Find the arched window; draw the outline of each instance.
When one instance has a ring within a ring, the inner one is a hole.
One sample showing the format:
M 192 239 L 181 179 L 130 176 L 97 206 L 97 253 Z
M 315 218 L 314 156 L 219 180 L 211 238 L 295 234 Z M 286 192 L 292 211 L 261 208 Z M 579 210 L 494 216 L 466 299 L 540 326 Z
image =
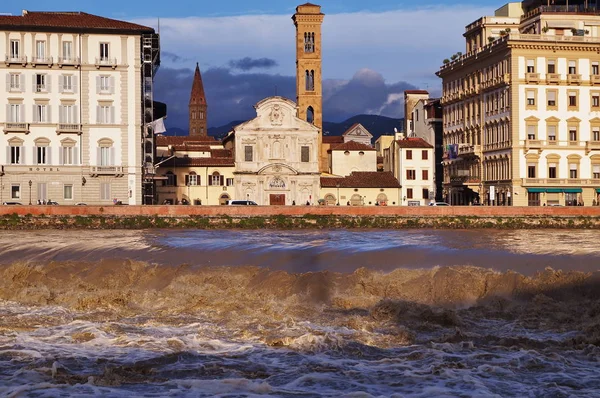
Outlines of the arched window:
M 165 176 L 168 178 L 162 182 L 166 186 L 176 186 L 177 184 L 177 177 L 172 171 L 168 171 Z
M 377 197 L 377 203 L 381 206 L 386 206 L 388 201 L 386 194 L 382 193 L 380 193 Z
M 115 150 L 113 146 L 114 144 L 112 140 L 108 138 L 103 138 L 98 141 L 97 156 L 97 166 L 111 166 L 115 164 Z
M 324 199 L 327 206 L 335 206 L 336 204 L 336 199 L 334 195 L 332 194 L 327 194 Z
M 311 105 L 307 109 L 307 122 L 312 124 L 313 122 L 314 124 L 314 110 Z
M 219 198 L 219 204 L 222 205 L 226 205 L 228 200 L 230 200 L 230 196 L 227 194 L 222 194 Z
M 363 201 L 361 195 L 357 194 L 353 194 L 350 201 L 351 202 L 351 206 L 359 206 L 363 205 Z
M 280 159 L 281 157 L 281 144 L 279 141 L 275 141 L 274 143 L 273 141 L 271 157 L 274 159 Z
M 189 173 L 190 174 L 185 176 L 185 185 L 188 186 L 196 186 L 200 185 L 200 176 L 198 176 L 196 172 L 192 171 Z
M 314 91 L 314 82 L 315 74 L 314 70 L 306 70 L 305 73 L 305 87 L 306 91 Z
M 313 53 L 315 49 L 314 41 L 315 39 L 315 34 L 312 32 L 308 32 L 304 33 L 304 47 L 305 53 Z
M 220 175 L 219 172 L 215 171 L 209 178 L 209 185 L 214 186 L 223 186 L 224 184 L 224 176 Z

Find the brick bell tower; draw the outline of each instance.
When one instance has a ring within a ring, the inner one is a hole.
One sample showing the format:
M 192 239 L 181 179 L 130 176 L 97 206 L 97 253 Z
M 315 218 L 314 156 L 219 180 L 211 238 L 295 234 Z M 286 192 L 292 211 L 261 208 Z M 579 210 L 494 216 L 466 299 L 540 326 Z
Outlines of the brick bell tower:
M 195 70 L 189 105 L 189 136 L 207 136 L 207 104 L 202 79 L 198 63 Z
M 318 143 L 318 152 L 321 153 L 322 141 L 322 59 L 321 55 L 322 43 L 321 27 L 325 16 L 321 11 L 321 6 L 309 3 L 305 3 L 297 7 L 292 19 L 296 28 L 296 86 L 298 113 L 298 117 L 311 123 L 319 128 Z M 324 169 L 324 160 L 320 159 L 320 170 Z

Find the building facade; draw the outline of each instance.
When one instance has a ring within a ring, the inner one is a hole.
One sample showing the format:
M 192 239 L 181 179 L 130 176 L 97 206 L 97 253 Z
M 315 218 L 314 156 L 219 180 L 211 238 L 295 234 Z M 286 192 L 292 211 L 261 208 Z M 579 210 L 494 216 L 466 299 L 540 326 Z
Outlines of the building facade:
M 5 95 L 0 98 L 0 120 L 4 134 L 0 140 L 6 149 L 0 152 L 1 174 L 0 201 L 15 201 L 25 204 L 52 200 L 62 204 L 88 203 L 93 204 L 111 204 L 116 200 L 129 204 L 142 204 L 143 152 L 141 143 L 145 134 L 144 101 L 142 65 L 146 40 L 150 43 L 148 62 L 154 63 L 158 60 L 157 36 L 152 28 L 78 12 L 62 13 L 24 11 L 22 16 L 0 16 L 0 54 L 4 54 L 4 62 L 0 63 L 0 78 L 5 84 Z M 153 103 L 150 90 L 150 107 Z
M 510 4 L 499 9 L 494 17 L 484 17 L 467 26 L 465 31 L 466 53 L 442 66 L 438 74 L 443 80 L 443 113 L 445 157 L 444 162 L 444 188 L 447 200 L 454 204 L 468 204 L 477 200 L 490 205 L 540 206 L 545 205 L 590 205 L 598 203 L 600 187 L 600 58 L 596 50 L 600 42 L 600 18 L 597 7 L 583 0 L 556 0 L 550 5 L 547 1 L 529 0 Z
M 394 177 L 398 180 L 401 187 L 401 198 L 400 205 L 411 206 L 427 205 L 435 199 L 435 193 L 434 174 L 435 170 L 434 163 L 434 147 L 421 138 L 409 138 L 398 139 L 392 142 L 389 151 L 390 156 L 389 163 L 391 166 Z

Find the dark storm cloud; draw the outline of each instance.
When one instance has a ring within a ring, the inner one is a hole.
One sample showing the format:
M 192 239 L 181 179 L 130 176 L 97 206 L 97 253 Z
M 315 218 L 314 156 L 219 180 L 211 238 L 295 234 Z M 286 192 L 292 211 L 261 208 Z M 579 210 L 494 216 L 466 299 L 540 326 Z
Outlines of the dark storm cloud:
M 241 59 L 229 61 L 229 68 L 236 69 L 244 71 L 248 71 L 254 69 L 267 69 L 272 68 L 278 66 L 277 61 L 269 58 L 263 58 L 255 59 L 248 57 L 246 57 Z
M 167 59 L 175 63 L 186 62 L 190 60 L 182 57 L 174 53 L 173 53 L 166 51 L 161 51 L 161 56 L 163 59 Z
M 295 77 L 260 73 L 235 74 L 226 68 L 211 68 L 202 72 L 203 81 L 208 104 L 208 124 L 212 127 L 221 126 L 235 120 L 248 120 L 256 116 L 253 105 L 266 97 L 277 95 L 296 100 Z M 359 71 L 350 81 L 336 80 L 327 80 L 323 81 L 324 103 L 324 121 L 341 122 L 354 115 L 367 113 L 393 117 L 403 117 L 402 91 L 415 88 L 404 82 L 387 85 L 382 76 L 376 72 L 366 69 Z M 167 103 L 168 109 L 167 127 L 176 127 L 188 130 L 188 105 L 193 75 L 192 69 L 183 69 L 161 68 L 155 80 L 155 100 Z

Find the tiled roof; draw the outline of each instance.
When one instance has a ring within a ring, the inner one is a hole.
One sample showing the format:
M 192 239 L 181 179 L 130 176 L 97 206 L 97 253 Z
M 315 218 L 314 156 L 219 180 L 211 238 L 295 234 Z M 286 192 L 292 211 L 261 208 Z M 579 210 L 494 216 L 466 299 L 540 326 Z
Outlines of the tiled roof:
M 185 143 L 181 145 L 173 145 L 173 149 L 177 151 L 187 151 L 204 152 L 208 152 L 211 150 L 210 147 L 211 146 L 194 144 Z
M 214 158 L 230 158 L 232 157 L 232 153 L 231 150 L 223 149 L 212 149 L 211 152 L 211 156 Z
M 14 30 L 17 29 L 58 29 L 71 30 L 76 29 L 82 32 L 92 30 L 113 31 L 117 32 L 130 31 L 140 33 L 154 33 L 154 29 L 149 27 L 123 21 L 111 19 L 82 12 L 41 12 L 23 11 L 23 15 L 19 16 L 5 15 L 0 15 L 0 29 Z
M 398 147 L 403 148 L 432 148 L 434 147 L 421 138 L 404 138 L 406 139 L 396 140 Z
M 375 148 L 371 147 L 371 146 L 353 141 L 350 141 L 345 143 L 333 146 L 331 148 L 329 151 L 375 151 Z
M 196 167 L 219 166 L 227 166 L 234 167 L 235 163 L 233 158 L 218 158 L 186 157 L 181 158 L 173 158 L 161 164 L 161 167 Z
M 402 188 L 398 181 L 391 172 L 353 172 L 352 174 L 346 177 L 321 177 L 321 187 L 328 188 L 335 188 L 339 184 L 339 188 Z
M 323 144 L 340 144 L 344 143 L 344 137 L 340 136 L 323 136 L 322 139 Z
M 183 136 L 156 136 L 156 146 L 181 145 L 214 145 L 218 143 L 218 142 L 214 137 L 210 136 L 203 137 Z
M 429 94 L 429 92 L 425 90 L 405 90 L 404 93 L 407 94 Z

